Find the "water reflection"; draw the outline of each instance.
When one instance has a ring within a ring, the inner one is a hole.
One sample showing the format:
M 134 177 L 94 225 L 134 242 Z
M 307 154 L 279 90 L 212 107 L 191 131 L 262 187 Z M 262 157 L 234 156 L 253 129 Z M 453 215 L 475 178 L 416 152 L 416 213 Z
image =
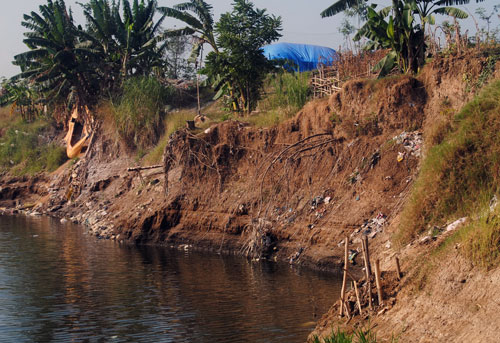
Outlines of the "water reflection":
M 316 320 L 328 307 L 338 292 L 339 282 L 330 276 L 305 270 L 292 269 L 286 265 L 271 263 L 253 263 L 237 257 L 223 257 L 151 247 L 139 248 L 119 245 L 113 242 L 101 241 L 84 235 L 79 227 L 62 224 L 47 218 L 0 217 L 0 342 L 260 342 L 303 342 L 311 328 L 301 324 Z

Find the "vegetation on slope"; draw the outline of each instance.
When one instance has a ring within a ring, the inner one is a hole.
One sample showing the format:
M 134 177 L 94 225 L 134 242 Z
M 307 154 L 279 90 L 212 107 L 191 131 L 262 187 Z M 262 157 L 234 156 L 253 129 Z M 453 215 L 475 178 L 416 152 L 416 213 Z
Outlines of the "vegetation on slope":
M 399 231 L 396 238 L 400 244 L 404 244 L 435 225 L 441 226 L 460 217 L 469 217 L 469 224 L 454 238 L 462 242 L 466 253 L 473 261 L 486 267 L 499 263 L 500 229 L 498 217 L 499 211 L 494 205 L 499 194 L 500 168 L 500 116 L 500 81 L 496 81 L 483 89 L 479 95 L 462 109 L 447 125 L 443 125 L 434 135 L 437 144 L 430 149 L 422 164 L 421 171 L 408 204 L 403 212 Z
M 17 118 L 10 114 L 7 108 L 2 108 L 0 114 L 0 170 L 8 170 L 13 174 L 34 174 L 43 171 L 53 171 L 67 160 L 65 149 L 52 140 L 52 135 L 53 129 L 48 121 L 43 119 L 39 119 L 31 123 Z

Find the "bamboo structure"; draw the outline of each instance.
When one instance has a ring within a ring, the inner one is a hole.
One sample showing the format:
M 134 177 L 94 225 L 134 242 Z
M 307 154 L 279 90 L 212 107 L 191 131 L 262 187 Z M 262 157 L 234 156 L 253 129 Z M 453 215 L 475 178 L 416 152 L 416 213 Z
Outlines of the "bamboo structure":
M 341 89 L 341 83 L 338 70 L 331 69 L 325 68 L 320 68 L 312 74 L 311 84 L 313 88 L 313 94 L 314 98 L 320 98 L 325 96 L 329 96 L 337 92 Z

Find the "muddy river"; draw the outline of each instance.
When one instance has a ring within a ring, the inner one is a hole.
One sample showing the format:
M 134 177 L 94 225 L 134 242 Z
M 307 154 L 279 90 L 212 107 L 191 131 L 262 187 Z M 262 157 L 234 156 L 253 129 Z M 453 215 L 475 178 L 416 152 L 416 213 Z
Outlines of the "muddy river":
M 85 234 L 83 228 L 48 218 L 0 217 L 0 342 L 269 342 L 304 342 L 314 323 L 324 313 L 339 294 L 340 280 L 330 275 L 276 263 L 251 262 L 243 258 L 222 256 L 163 248 L 125 246 L 115 242 L 100 240 Z

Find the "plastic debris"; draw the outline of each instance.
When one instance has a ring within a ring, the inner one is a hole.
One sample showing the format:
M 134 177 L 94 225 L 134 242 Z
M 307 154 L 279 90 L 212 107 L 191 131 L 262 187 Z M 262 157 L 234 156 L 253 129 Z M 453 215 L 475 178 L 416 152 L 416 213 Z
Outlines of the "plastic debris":
M 326 204 L 329 204 L 331 200 L 331 197 L 327 197 L 324 199 L 324 203 Z
M 452 231 L 456 229 L 464 223 L 467 219 L 467 217 L 463 217 L 455 221 L 447 226 L 446 229 L 447 232 Z
M 398 162 L 402 162 L 404 158 L 404 152 L 398 152 L 397 160 Z
M 311 201 L 311 203 L 312 209 L 316 209 L 321 203 L 323 203 L 324 198 L 321 196 L 318 196 L 314 197 Z
M 416 157 L 420 157 L 421 153 L 421 148 L 423 144 L 422 133 L 418 131 L 408 132 L 404 131 L 399 135 L 393 138 L 397 144 L 402 144 L 405 150 L 410 154 Z
M 349 252 L 348 259 L 350 263 L 354 265 L 356 264 L 355 260 L 356 256 L 360 253 L 356 250 L 350 249 Z
M 493 212 L 498 204 L 498 202 L 497 195 L 495 194 L 490 201 L 489 206 L 490 212 Z

